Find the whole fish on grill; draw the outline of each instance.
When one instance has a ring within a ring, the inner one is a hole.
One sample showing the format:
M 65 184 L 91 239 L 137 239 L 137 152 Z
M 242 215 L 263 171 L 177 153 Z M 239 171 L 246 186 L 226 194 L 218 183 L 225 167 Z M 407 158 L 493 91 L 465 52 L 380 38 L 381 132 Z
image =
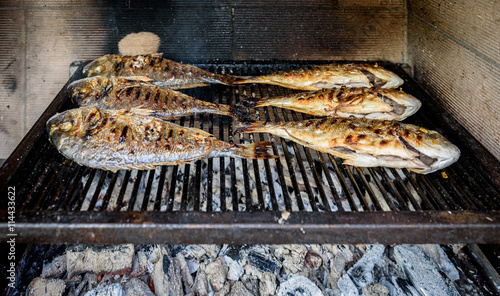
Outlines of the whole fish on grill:
M 421 102 L 414 97 L 402 91 L 391 89 L 369 88 L 343 88 L 339 89 L 331 89 L 312 92 L 305 92 L 277 97 L 271 98 L 254 99 L 248 98 L 242 102 L 243 104 L 250 107 L 273 106 L 292 110 L 316 116 L 343 117 L 347 118 L 351 116 L 362 118 L 382 120 L 403 120 L 409 116 L 414 114 L 421 106 Z
M 328 153 L 343 159 L 345 164 L 361 167 L 369 167 L 382 166 L 394 168 L 406 168 L 417 173 L 425 174 L 430 173 L 448 166 L 457 161 L 460 155 L 459 149 L 437 132 L 425 129 L 414 125 L 404 124 L 394 121 L 388 121 L 330 118 L 322 118 L 295 122 L 277 123 L 265 122 L 243 123 L 237 131 L 242 133 L 263 132 L 270 133 L 324 153 Z
M 103 109 L 120 109 L 139 108 L 153 110 L 152 115 L 166 119 L 171 119 L 176 117 L 193 115 L 199 113 L 210 113 L 237 117 L 243 120 L 247 115 L 242 107 L 220 104 L 210 103 L 202 100 L 198 100 L 181 92 L 167 88 L 163 88 L 151 83 L 118 77 L 112 77 L 96 76 L 78 80 L 71 83 L 68 87 L 68 91 L 73 101 L 80 106 L 93 106 Z
M 378 65 L 348 63 L 344 64 L 336 63 L 330 64 L 318 65 L 292 70 L 283 71 L 259 76 L 250 77 L 241 77 L 233 82 L 233 84 L 254 83 L 258 83 L 276 85 L 288 88 L 310 91 L 314 91 L 323 89 L 338 88 L 343 86 L 350 87 L 367 87 L 390 88 L 396 88 L 403 84 L 403 80 L 394 73 Z
M 152 82 L 160 86 L 175 89 L 191 88 L 211 84 L 233 84 L 236 78 L 232 76 L 212 73 L 191 65 L 180 63 L 164 58 L 162 53 L 131 56 L 106 55 L 91 62 L 84 67 L 83 72 L 87 77 L 94 76 L 119 76 Z
M 187 128 L 147 115 L 147 110 L 101 110 L 95 107 L 82 107 L 56 114 L 47 121 L 46 126 L 50 141 L 65 157 L 85 166 L 101 169 L 115 171 L 123 169 L 153 169 L 157 166 L 164 165 L 175 165 L 193 161 L 201 158 L 214 157 L 236 157 L 256 159 L 266 159 L 276 157 L 267 152 L 271 143 L 266 141 L 248 144 L 234 144 L 221 141 L 204 131 L 192 128 Z

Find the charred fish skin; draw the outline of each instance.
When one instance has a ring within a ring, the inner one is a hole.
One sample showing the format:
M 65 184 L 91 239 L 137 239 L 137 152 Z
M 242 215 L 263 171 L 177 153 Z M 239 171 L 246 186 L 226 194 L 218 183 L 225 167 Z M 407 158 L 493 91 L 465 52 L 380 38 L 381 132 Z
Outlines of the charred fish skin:
M 265 75 L 250 77 L 240 77 L 241 79 L 234 81 L 234 84 L 251 83 L 259 83 L 276 85 L 288 88 L 309 91 L 315 91 L 323 89 L 327 89 L 345 87 L 358 87 L 397 88 L 405 82 L 396 74 L 378 65 L 347 63 L 343 64 L 339 63 L 331 63 L 331 64 L 311 66 L 294 70 L 282 71 Z
M 457 161 L 460 155 L 460 150 L 437 132 L 425 129 L 414 125 L 404 124 L 394 121 L 363 120 L 353 119 L 323 118 L 294 122 L 278 123 L 266 122 L 242 123 L 237 131 L 242 133 L 267 132 L 298 143 L 309 148 L 334 155 L 343 159 L 345 164 L 361 167 L 372 167 L 381 166 L 395 168 L 406 168 L 417 173 L 424 174 L 431 173 L 446 167 Z
M 131 56 L 110 55 L 106 55 L 91 62 L 84 67 L 83 72 L 87 77 L 96 76 L 120 76 L 149 81 L 163 87 L 169 87 L 175 89 L 192 88 L 194 87 L 205 86 L 212 83 L 225 84 L 227 85 L 232 84 L 238 79 L 232 76 L 212 73 L 191 65 L 176 62 L 163 57 L 162 53 Z
M 153 169 L 157 166 L 181 164 L 203 158 L 212 157 L 238 157 L 258 159 L 274 158 L 275 156 L 268 153 L 271 143 L 265 142 L 238 145 L 218 140 L 210 134 L 200 130 L 183 127 L 154 117 L 135 114 L 133 110 L 101 110 L 95 107 L 83 107 L 66 111 L 55 115 L 48 120 L 46 126 L 50 141 L 62 155 L 82 165 L 94 168 L 115 171 L 119 170 L 144 169 Z
M 211 103 L 202 100 L 198 100 L 181 92 L 167 88 L 163 88 L 151 83 L 119 77 L 94 76 L 72 82 L 68 87 L 68 92 L 73 102 L 82 107 L 88 107 L 93 106 L 102 109 L 119 109 L 140 108 L 154 111 L 152 115 L 166 119 L 172 119 L 177 117 L 194 115 L 200 113 L 209 113 L 229 116 L 233 116 L 243 119 L 248 116 L 243 108 L 221 104 Z
M 340 117 L 345 118 L 353 117 L 380 120 L 395 120 L 399 121 L 403 120 L 417 112 L 421 106 L 421 102 L 416 98 L 402 91 L 391 89 L 369 88 L 342 88 L 338 89 L 329 89 L 312 92 L 305 92 L 272 98 L 250 99 L 243 101 L 244 105 L 251 107 L 274 106 L 292 110 L 316 116 Z

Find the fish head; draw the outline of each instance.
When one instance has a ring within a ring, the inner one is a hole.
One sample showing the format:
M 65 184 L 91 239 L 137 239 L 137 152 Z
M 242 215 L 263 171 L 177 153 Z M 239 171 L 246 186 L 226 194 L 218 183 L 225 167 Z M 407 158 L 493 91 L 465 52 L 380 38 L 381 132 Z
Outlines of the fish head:
M 396 74 L 376 64 L 374 65 L 365 64 L 360 67 L 360 69 L 365 75 L 370 76 L 369 78 L 372 83 L 374 87 L 385 88 L 396 88 L 403 84 L 404 81 Z
M 68 92 L 73 102 L 81 106 L 87 106 L 91 105 L 96 102 L 101 98 L 106 96 L 112 88 L 113 84 L 112 80 L 106 77 L 102 76 L 91 77 L 77 80 L 68 85 Z
M 458 160 L 460 156 L 460 151 L 458 147 L 453 144 L 438 132 L 407 124 L 398 134 L 398 138 L 403 144 L 405 148 L 419 154 L 413 160 L 418 166 L 411 169 L 412 171 L 424 174 L 431 173 L 446 167 L 452 164 Z M 412 132 L 405 131 L 407 129 L 412 130 Z
M 422 104 L 418 99 L 413 96 L 402 91 L 395 90 L 391 89 L 378 89 L 377 94 L 378 98 L 384 103 L 391 107 L 392 110 L 389 112 L 398 120 L 403 120 L 408 117 L 416 113 L 420 108 Z
M 122 57 L 118 55 L 106 55 L 93 61 L 86 65 L 83 70 L 83 74 L 88 77 L 102 75 L 106 75 L 114 72 L 118 64 L 122 61 Z
M 104 116 L 97 107 L 83 107 L 85 108 L 71 109 L 53 116 L 46 122 L 46 129 L 49 136 L 49 140 L 57 147 L 61 147 L 64 142 L 85 137 L 85 136 L 90 135 L 92 130 L 102 121 Z

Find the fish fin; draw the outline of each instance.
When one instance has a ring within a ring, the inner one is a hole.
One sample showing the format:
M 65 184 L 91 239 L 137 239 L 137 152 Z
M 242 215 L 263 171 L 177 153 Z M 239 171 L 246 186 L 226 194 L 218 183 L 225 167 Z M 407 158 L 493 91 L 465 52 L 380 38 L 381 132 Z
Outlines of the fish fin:
M 235 156 L 244 158 L 257 159 L 267 159 L 276 158 L 277 156 L 269 153 L 268 151 L 272 146 L 272 141 L 261 141 L 257 142 L 248 144 L 235 144 Z
M 214 135 L 207 132 L 198 128 L 190 127 L 192 128 L 188 128 L 194 132 L 198 133 L 202 135 L 210 137 L 214 137 Z
M 142 82 L 149 82 L 154 80 L 146 76 L 127 76 L 125 77 L 121 77 L 119 78 L 124 78 L 130 80 L 136 80 Z
M 155 110 L 147 109 L 140 108 L 140 106 L 138 107 L 136 107 L 129 109 L 131 113 L 138 115 L 147 116 L 155 116 L 156 112 Z
M 234 76 L 226 75 L 226 80 L 225 78 L 224 84 L 228 85 L 232 85 L 245 84 L 258 82 L 257 78 L 260 76 L 252 77 L 254 76 Z

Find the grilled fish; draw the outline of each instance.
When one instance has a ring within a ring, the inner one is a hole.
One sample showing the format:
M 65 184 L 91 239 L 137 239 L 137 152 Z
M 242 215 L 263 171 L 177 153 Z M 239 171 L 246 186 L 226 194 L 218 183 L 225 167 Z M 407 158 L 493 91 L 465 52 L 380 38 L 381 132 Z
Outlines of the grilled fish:
M 403 120 L 409 116 L 414 114 L 421 106 L 421 102 L 414 97 L 401 91 L 390 89 L 368 88 L 343 88 L 339 89 L 333 89 L 310 92 L 306 92 L 273 98 L 253 99 L 243 100 L 243 104 L 250 107 L 273 106 L 292 110 L 316 116 L 343 117 L 347 118 L 351 116 L 362 118 L 381 120 Z
M 310 91 L 333 88 L 339 88 L 343 86 L 350 87 L 367 87 L 390 88 L 397 88 L 403 83 L 402 79 L 394 73 L 385 69 L 381 66 L 375 65 L 347 63 L 348 64 L 331 63 L 333 64 L 318 65 L 292 70 L 278 72 L 260 76 L 250 77 L 240 77 L 241 79 L 235 80 L 232 84 L 253 83 L 259 83 L 276 85 L 288 88 Z
M 271 143 L 266 141 L 239 145 L 225 142 L 218 140 L 210 134 L 201 130 L 183 127 L 154 117 L 141 114 L 141 110 L 101 110 L 95 107 L 84 107 L 66 111 L 55 115 L 47 121 L 46 126 L 50 141 L 66 158 L 74 160 L 78 164 L 95 168 L 114 171 L 125 169 L 153 169 L 157 166 L 164 165 L 174 165 L 209 157 L 223 157 L 227 156 L 257 159 L 275 158 L 267 152 Z
M 132 80 L 126 78 L 114 77 L 95 76 L 75 81 L 68 86 L 68 91 L 73 101 L 80 106 L 93 106 L 103 109 L 122 109 L 137 108 L 148 109 L 154 111 L 151 115 L 167 119 L 171 119 L 176 117 L 193 115 L 199 113 L 211 113 L 245 118 L 247 115 L 241 107 L 211 103 L 196 99 L 180 92 L 167 88 L 163 88 L 147 82 Z
M 213 83 L 224 84 L 233 84 L 236 78 L 229 75 L 224 75 L 212 73 L 193 66 L 172 61 L 163 57 L 162 53 L 132 56 L 106 55 L 91 62 L 83 68 L 83 72 L 87 77 L 100 75 L 101 76 L 121 76 L 140 80 L 149 81 L 163 87 L 169 87 L 173 89 L 178 89 L 198 87 Z
M 460 153 L 459 149 L 438 133 L 414 125 L 404 124 L 394 121 L 385 121 L 330 118 L 323 118 L 297 122 L 277 123 L 270 123 L 258 122 L 242 124 L 237 132 L 249 133 L 256 132 L 267 132 L 295 142 L 324 153 L 328 153 L 343 159 L 345 164 L 361 167 L 369 167 L 382 166 L 394 168 L 406 168 L 417 173 L 425 174 L 430 173 L 448 166 L 458 160 Z

